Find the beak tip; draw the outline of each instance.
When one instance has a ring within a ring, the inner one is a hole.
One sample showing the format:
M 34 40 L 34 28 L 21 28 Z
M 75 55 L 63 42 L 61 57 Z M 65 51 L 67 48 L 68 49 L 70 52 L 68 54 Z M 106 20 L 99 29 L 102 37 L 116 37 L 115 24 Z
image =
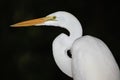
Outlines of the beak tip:
M 10 25 L 10 27 L 23 27 L 21 25 L 13 24 L 14 25 Z
M 10 27 L 16 27 L 16 25 L 12 24 L 14 25 L 10 25 Z

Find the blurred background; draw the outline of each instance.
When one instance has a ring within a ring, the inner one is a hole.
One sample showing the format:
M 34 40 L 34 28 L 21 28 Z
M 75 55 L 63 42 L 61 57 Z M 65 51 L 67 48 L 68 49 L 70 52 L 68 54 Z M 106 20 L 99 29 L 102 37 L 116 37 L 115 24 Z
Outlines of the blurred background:
M 37 18 L 39 17 L 43 17 L 51 13 L 58 11 L 67 11 L 71 13 L 77 17 L 80 21 L 82 25 L 83 29 L 83 35 L 87 35 L 88 34 L 97 37 L 101 39 L 108 45 L 114 56 L 119 66 L 120 66 L 120 35 L 119 28 L 120 24 L 119 15 L 119 9 L 120 11 L 119 3 L 114 0 L 115 1 L 108 1 L 110 2 L 99 0 L 0 0 L 0 52 L 0 67 L 1 65 L 0 71 L 1 75 L 0 80 L 11 80 L 9 79 L 16 80 L 67 80 L 72 80 L 72 78 L 70 78 L 59 70 L 59 69 L 55 63 L 52 53 L 52 43 L 56 36 L 57 36 L 61 33 L 67 33 L 67 31 L 63 29 L 59 28 L 49 27 L 36 27 L 16 28 L 11 28 L 10 25 L 20 21 Z

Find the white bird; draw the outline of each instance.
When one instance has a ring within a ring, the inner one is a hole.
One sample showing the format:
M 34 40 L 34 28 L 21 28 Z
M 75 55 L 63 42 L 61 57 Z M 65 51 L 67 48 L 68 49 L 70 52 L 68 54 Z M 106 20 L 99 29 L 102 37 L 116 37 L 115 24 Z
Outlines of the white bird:
M 69 36 L 63 33 L 61 33 L 53 42 L 53 46 L 52 44 L 53 50 L 53 55 L 57 65 L 64 73 L 71 77 L 75 80 L 120 80 L 120 73 L 119 68 L 111 52 L 107 46 L 103 41 L 99 39 L 88 35 L 84 36 L 82 36 L 82 28 L 80 23 L 76 17 L 69 13 L 64 11 L 59 11 L 54 13 L 53 13 L 45 17 L 31 20 L 25 21 L 11 25 L 13 27 L 21 27 L 34 26 L 38 26 L 45 25 L 50 26 L 61 27 L 67 29 L 70 33 L 70 35 Z M 72 58 L 68 57 L 67 52 L 69 50 L 71 50 Z

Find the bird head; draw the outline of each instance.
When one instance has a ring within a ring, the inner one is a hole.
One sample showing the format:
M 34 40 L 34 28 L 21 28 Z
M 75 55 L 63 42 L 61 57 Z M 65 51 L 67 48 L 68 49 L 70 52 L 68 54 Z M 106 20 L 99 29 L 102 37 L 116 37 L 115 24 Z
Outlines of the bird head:
M 44 17 L 30 20 L 19 22 L 15 24 L 11 25 L 11 27 L 22 27 L 37 26 L 43 26 L 41 25 L 52 26 L 59 27 L 67 29 L 69 32 L 71 37 L 72 35 L 73 39 L 75 36 L 75 38 L 79 36 L 80 35 L 82 35 L 82 29 L 81 25 L 79 21 L 75 16 L 70 13 L 63 11 L 57 11 L 59 12 L 55 12 Z

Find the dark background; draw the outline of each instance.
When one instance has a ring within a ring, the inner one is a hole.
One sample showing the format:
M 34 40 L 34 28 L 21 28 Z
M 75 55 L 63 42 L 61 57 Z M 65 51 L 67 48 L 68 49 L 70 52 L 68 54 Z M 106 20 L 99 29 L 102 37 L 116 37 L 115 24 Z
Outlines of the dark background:
M 67 11 L 75 15 L 80 21 L 82 25 L 84 31 L 84 35 L 88 34 L 97 37 L 101 39 L 108 45 L 112 52 L 119 66 L 120 66 L 120 34 L 119 29 L 120 25 L 119 14 L 120 6 L 119 8 L 119 3 L 114 0 L 115 1 L 90 0 L 0 0 L 0 60 L 0 67 L 1 65 L 0 71 L 1 75 L 0 80 L 11 80 L 9 79 L 16 80 L 59 80 L 73 80 L 67 76 L 59 70 L 54 61 L 52 54 L 52 42 L 56 36 L 60 34 L 62 32 L 67 32 L 64 29 L 51 27 L 47 28 L 43 26 L 44 27 L 39 27 L 15 28 L 11 28 L 10 25 L 17 22 L 35 18 L 42 17 L 54 12 L 59 11 Z

